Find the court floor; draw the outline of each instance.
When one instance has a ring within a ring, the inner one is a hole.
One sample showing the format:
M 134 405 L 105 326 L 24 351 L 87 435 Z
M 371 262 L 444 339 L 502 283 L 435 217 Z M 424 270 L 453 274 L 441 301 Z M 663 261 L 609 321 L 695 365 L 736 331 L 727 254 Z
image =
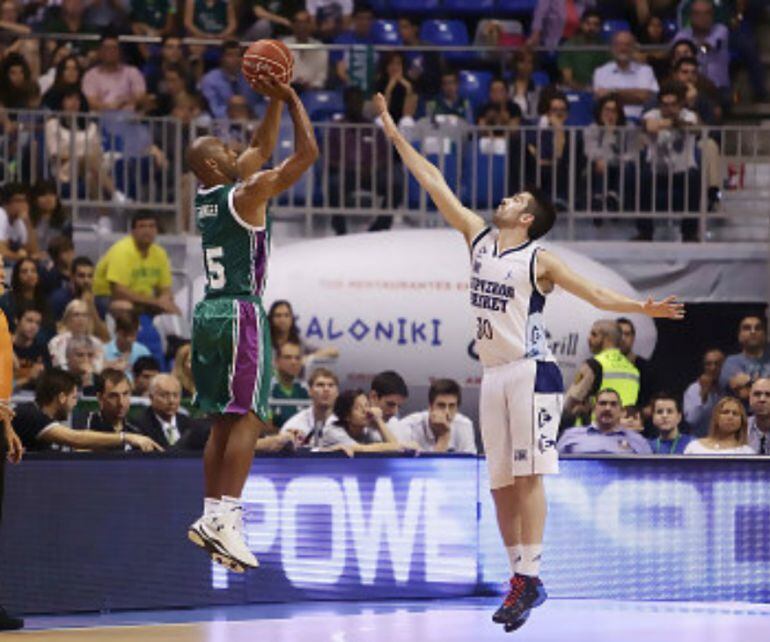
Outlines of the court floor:
M 497 597 L 449 600 L 367 603 L 325 602 L 256 605 L 193 610 L 151 611 L 28 618 L 26 631 L 7 634 L 7 638 L 29 641 L 138 642 L 252 642 L 257 639 L 275 642 L 482 642 L 514 637 L 531 642 L 642 642 L 750 642 L 770 639 L 770 605 L 735 603 L 678 603 L 618 602 L 591 600 L 551 600 L 534 611 L 528 623 L 517 632 L 507 634 L 489 619 L 498 602 Z

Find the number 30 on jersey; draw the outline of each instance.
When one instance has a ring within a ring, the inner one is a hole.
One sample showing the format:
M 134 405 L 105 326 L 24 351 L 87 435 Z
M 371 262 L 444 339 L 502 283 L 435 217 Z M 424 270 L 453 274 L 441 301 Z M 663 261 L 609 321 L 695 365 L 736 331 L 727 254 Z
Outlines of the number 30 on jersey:
M 219 261 L 223 256 L 223 247 L 211 247 L 205 249 L 205 259 L 208 287 L 211 290 L 217 290 L 223 288 L 226 283 L 226 278 L 224 265 Z
M 481 317 L 477 317 L 476 340 L 489 340 L 493 339 L 493 331 L 492 326 L 490 321 Z

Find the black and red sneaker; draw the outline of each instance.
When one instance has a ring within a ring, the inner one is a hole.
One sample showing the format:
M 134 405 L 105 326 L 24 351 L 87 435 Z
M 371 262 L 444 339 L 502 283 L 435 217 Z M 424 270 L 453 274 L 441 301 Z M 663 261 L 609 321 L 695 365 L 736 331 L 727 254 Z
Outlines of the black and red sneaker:
M 517 573 L 510 579 L 510 589 L 502 604 L 492 617 L 493 621 L 505 625 L 505 629 L 509 632 L 518 628 L 525 623 L 531 609 L 541 605 L 547 600 L 547 594 L 543 585 L 539 578 L 522 575 Z

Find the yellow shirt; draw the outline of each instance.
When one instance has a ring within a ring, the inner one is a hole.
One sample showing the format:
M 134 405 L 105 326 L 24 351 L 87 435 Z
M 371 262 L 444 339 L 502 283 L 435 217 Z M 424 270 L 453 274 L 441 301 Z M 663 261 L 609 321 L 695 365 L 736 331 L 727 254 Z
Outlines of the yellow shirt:
M 111 296 L 111 283 L 123 285 L 135 293 L 147 296 L 155 296 L 159 288 L 170 288 L 172 284 L 171 268 L 166 251 L 159 245 L 151 244 L 146 256 L 142 256 L 135 243 L 133 237 L 129 235 L 113 244 L 96 266 L 94 278 L 94 294 L 98 296 Z
M 11 396 L 13 388 L 13 348 L 11 335 L 9 331 L 7 320 L 3 311 L 0 309 L 0 400 L 8 400 Z

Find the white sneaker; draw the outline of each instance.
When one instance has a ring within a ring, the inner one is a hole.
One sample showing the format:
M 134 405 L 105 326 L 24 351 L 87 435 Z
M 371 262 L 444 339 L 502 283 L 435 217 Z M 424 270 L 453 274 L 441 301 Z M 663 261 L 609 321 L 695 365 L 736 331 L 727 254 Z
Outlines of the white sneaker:
M 200 526 L 200 531 L 203 535 L 203 539 L 213 546 L 217 552 L 232 559 L 247 568 L 258 568 L 258 562 L 245 543 L 243 533 L 242 515 L 243 511 L 242 507 L 236 506 L 227 510 L 223 513 L 208 520 L 203 520 Z
M 193 543 L 208 552 L 213 561 L 231 571 L 238 573 L 245 573 L 245 567 L 241 563 L 222 552 L 220 547 L 216 543 L 209 539 L 203 528 L 203 524 L 213 518 L 202 516 L 188 527 L 188 539 Z M 210 528 L 216 529 L 215 525 Z

